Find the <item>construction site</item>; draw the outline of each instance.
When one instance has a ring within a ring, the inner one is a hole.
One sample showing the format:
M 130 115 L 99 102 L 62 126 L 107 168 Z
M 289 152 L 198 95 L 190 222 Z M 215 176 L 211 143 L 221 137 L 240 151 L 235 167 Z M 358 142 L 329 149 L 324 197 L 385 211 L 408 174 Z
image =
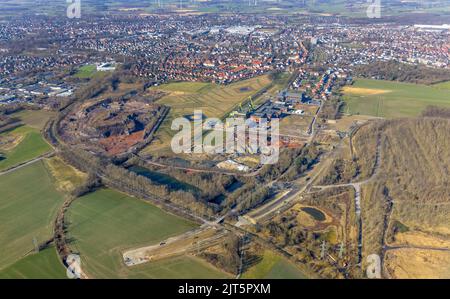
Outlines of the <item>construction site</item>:
M 162 120 L 167 113 L 167 108 L 144 99 L 128 99 L 124 98 L 116 99 L 108 98 L 106 99 L 89 101 L 78 106 L 78 109 L 73 109 L 61 122 L 60 130 L 62 138 L 69 144 L 78 146 L 84 149 L 108 156 L 115 156 L 132 152 L 148 143 Z

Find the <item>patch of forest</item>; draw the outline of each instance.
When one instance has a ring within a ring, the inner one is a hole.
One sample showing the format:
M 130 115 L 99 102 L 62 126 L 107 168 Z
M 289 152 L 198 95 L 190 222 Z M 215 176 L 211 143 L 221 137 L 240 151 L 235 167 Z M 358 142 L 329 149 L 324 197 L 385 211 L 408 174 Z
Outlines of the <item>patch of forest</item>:
M 355 76 L 366 78 L 372 78 L 380 80 L 384 80 L 406 82 L 420 84 L 432 84 L 446 81 L 450 81 L 450 71 L 445 69 L 437 69 L 421 65 L 412 65 L 391 61 L 389 62 L 377 62 L 366 65 L 361 65 L 355 68 L 354 72 Z

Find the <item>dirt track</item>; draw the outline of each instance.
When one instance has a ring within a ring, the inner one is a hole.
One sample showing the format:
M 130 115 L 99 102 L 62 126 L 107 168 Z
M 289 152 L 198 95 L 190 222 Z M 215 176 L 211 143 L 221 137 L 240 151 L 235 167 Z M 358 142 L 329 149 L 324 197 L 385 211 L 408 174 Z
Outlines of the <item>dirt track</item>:
M 152 261 L 184 254 L 197 250 L 204 249 L 210 246 L 216 245 L 220 243 L 222 238 L 226 236 L 227 232 L 223 229 L 219 230 L 207 226 L 203 226 L 198 229 L 192 230 L 180 235 L 173 237 L 171 237 L 159 243 L 139 248 L 126 251 L 122 254 L 124 262 L 128 266 L 132 266 Z

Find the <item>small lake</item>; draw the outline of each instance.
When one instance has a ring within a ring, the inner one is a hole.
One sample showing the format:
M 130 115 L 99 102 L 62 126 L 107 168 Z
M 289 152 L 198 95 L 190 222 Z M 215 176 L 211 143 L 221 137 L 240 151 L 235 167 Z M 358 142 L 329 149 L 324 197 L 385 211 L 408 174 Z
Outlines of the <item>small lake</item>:
M 160 185 L 166 185 L 172 190 L 176 191 L 181 190 L 199 194 L 200 190 L 194 186 L 180 181 L 166 174 L 150 170 L 146 168 L 134 165 L 130 167 L 129 166 L 128 170 L 137 174 L 143 176 Z
M 245 184 L 240 181 L 236 181 L 234 182 L 226 188 L 226 191 L 230 193 L 234 192 L 235 191 L 240 188 L 240 187 L 244 185 Z
M 325 214 L 319 210 L 315 208 L 309 207 L 302 207 L 301 210 L 312 216 L 316 221 L 324 221 L 326 218 Z
M 226 195 L 221 194 L 217 196 L 211 200 L 209 201 L 212 203 L 219 205 L 223 202 L 223 199 L 224 201 L 226 197 L 224 196 Z

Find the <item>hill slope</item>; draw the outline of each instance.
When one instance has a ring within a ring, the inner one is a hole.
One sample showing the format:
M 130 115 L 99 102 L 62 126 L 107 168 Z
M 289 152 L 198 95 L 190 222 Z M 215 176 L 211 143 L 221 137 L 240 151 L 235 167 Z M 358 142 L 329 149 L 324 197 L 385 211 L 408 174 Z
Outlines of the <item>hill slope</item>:
M 375 176 L 362 187 L 363 251 L 363 257 L 376 252 L 386 259 L 384 273 L 386 277 L 411 277 L 411 272 L 398 270 L 417 266 L 422 271 L 415 271 L 412 277 L 450 277 L 450 253 L 450 119 L 436 118 L 420 118 L 378 122 L 368 126 L 361 131 L 356 138 L 380 138 L 380 164 Z M 374 152 L 368 143 L 359 143 L 358 153 L 362 156 L 368 154 L 373 157 Z M 422 257 L 412 258 L 419 249 Z M 360 159 L 360 161 L 370 161 L 370 159 Z M 428 271 L 435 268 L 441 271 Z

